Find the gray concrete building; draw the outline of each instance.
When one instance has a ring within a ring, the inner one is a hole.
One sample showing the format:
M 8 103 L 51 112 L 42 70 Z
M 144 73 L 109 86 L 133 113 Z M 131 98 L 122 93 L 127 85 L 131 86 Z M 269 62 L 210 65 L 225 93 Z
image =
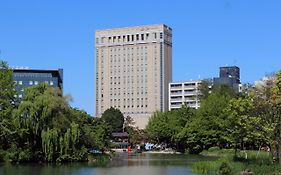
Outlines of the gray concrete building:
M 172 29 L 166 25 L 161 24 L 159 25 L 152 25 L 100 30 L 96 31 L 95 36 L 95 50 L 96 84 L 95 88 L 96 98 L 96 116 L 99 117 L 107 109 L 111 107 L 118 108 L 126 116 L 131 116 L 139 128 L 144 128 L 147 123 L 150 116 L 156 111 L 168 111 L 168 105 L 169 93 L 168 91 L 169 83 L 172 79 Z
M 198 109 L 200 106 L 200 98 L 199 100 L 200 92 L 199 87 L 202 81 L 200 80 L 197 80 L 193 81 L 175 82 L 169 83 L 169 110 L 178 109 L 182 107 L 182 105 L 186 105 L 192 108 Z

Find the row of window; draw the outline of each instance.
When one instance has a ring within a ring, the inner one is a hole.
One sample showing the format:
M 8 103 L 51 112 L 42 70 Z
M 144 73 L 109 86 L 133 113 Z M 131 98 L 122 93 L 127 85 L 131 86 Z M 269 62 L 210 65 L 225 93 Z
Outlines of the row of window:
M 15 77 L 30 77 L 43 78 L 41 77 L 48 78 L 52 78 L 52 76 L 53 78 L 52 73 L 20 73 L 14 72 L 13 75 Z
M 123 108 L 143 108 L 143 107 L 147 108 L 149 106 L 147 105 L 135 105 L 137 106 L 131 105 L 126 105 L 128 106 L 124 105 Z M 111 102 L 111 106 L 114 106 L 119 108 L 122 106 L 118 105 L 113 105 Z M 102 107 L 103 109 L 103 106 Z
M 128 42 L 141 41 L 145 41 L 151 39 L 157 39 L 158 35 L 158 33 L 154 32 L 155 33 L 144 33 L 140 34 L 124 35 L 112 36 L 106 37 L 96 38 L 96 44 L 102 43 L 100 44 L 107 43 L 113 43 Z M 163 32 L 159 33 L 159 37 L 161 40 L 163 37 Z
M 198 103 L 198 101 L 191 101 L 189 102 L 171 102 L 171 105 L 175 106 L 173 105 L 179 105 L 184 104 L 193 105 Z
M 32 85 L 37 85 L 40 83 L 37 81 L 29 81 L 29 83 L 27 84 Z M 23 81 L 15 81 L 13 82 L 17 85 L 23 85 Z M 54 82 L 52 81 L 48 82 L 50 81 L 44 81 L 44 83 L 46 83 L 52 86 L 53 84 L 54 86 Z

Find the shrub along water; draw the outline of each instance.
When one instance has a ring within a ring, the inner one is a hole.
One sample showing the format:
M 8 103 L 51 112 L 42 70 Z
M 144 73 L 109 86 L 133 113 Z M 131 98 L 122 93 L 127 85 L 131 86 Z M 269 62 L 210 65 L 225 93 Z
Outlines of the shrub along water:
M 248 171 L 252 171 L 256 175 L 268 175 L 277 174 L 281 172 L 281 166 L 272 162 L 272 157 L 268 152 L 260 151 L 239 151 L 235 156 L 235 150 L 227 149 L 210 148 L 208 151 L 203 151 L 201 155 L 210 156 L 214 156 L 221 157 L 214 161 L 209 161 L 197 162 L 193 164 L 192 168 L 193 172 L 213 175 L 220 174 L 228 174 L 232 175 L 238 174 L 243 171 L 247 172 Z

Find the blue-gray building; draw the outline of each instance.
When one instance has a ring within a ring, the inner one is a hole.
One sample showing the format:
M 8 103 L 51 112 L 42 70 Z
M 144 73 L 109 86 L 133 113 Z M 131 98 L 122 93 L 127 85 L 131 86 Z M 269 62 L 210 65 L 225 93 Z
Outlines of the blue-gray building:
M 240 92 L 241 90 L 240 73 L 240 68 L 236 66 L 227 66 L 225 67 L 220 67 L 220 72 L 219 77 L 213 79 L 213 84 L 216 85 L 222 85 L 224 84 L 229 86 L 233 88 L 235 91 Z
M 240 68 L 236 66 L 227 66 L 225 67 L 220 67 L 220 76 L 218 77 L 223 78 L 229 78 L 231 79 L 236 83 L 240 84 L 241 83 L 240 80 Z
M 29 69 L 13 69 L 13 79 L 16 85 L 17 97 L 20 101 L 22 99 L 25 93 L 25 89 L 29 87 L 37 85 L 41 83 L 46 83 L 50 86 L 55 88 L 59 88 L 63 93 L 63 69 L 53 70 L 30 69 Z

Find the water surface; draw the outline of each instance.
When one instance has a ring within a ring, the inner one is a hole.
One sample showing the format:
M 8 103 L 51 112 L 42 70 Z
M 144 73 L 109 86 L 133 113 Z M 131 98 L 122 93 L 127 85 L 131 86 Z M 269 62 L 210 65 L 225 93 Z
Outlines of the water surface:
M 135 175 L 199 175 L 191 172 L 191 164 L 194 162 L 203 160 L 208 158 L 198 156 L 184 155 L 176 155 L 154 154 L 133 154 L 123 153 L 113 157 L 111 161 L 105 164 L 89 163 L 76 163 L 57 165 L 36 164 L 14 165 L 10 165 L 4 164 L 0 165 L 0 174 L 3 175 L 126 175 L 130 174 Z

